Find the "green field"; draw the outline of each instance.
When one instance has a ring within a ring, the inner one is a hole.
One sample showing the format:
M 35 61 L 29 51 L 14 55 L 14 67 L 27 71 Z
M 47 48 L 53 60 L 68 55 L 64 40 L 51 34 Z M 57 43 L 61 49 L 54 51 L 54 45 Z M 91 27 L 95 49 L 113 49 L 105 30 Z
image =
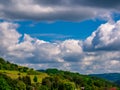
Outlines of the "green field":
M 17 79 L 18 77 L 22 77 L 27 75 L 30 76 L 32 84 L 33 83 L 35 82 L 33 80 L 34 76 L 37 76 L 38 80 L 38 82 L 40 82 L 41 83 L 43 78 L 47 77 L 49 76 L 45 73 L 41 73 L 41 71 L 39 75 L 29 75 L 27 73 L 23 72 L 16 71 L 4 70 L 0 70 L 0 73 L 4 73 L 5 74 L 13 79 Z

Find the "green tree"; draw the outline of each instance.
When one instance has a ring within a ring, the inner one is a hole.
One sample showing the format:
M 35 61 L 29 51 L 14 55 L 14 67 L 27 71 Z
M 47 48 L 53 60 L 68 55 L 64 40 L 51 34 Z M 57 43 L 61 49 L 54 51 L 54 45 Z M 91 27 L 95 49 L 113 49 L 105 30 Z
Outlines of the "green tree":
M 5 64 L 7 62 L 2 58 L 0 58 L 0 62 L 1 64 Z
M 75 84 L 72 82 L 65 81 L 61 82 L 61 84 L 58 89 L 59 90 L 75 90 Z
M 33 79 L 34 82 L 37 82 L 38 80 L 37 76 L 35 75 Z
M 1 76 L 0 77 L 0 90 L 11 90 L 11 88 L 8 84 L 6 80 Z
M 40 90 L 49 90 L 47 86 L 43 85 L 41 85 L 39 89 Z
M 24 78 L 22 79 L 25 84 L 27 85 L 31 85 L 31 80 L 29 76 L 24 76 L 26 77 L 22 77 Z
M 19 90 L 26 90 L 26 86 L 24 82 L 19 80 L 16 85 L 16 86 L 18 89 Z
M 23 67 L 23 72 L 27 72 L 28 71 L 28 67 Z
M 49 80 L 52 78 L 49 77 L 47 77 L 42 80 L 42 85 L 46 85 L 48 88 L 51 88 L 52 84 L 53 83 Z
M 0 62 L 0 70 L 2 70 L 2 64 Z

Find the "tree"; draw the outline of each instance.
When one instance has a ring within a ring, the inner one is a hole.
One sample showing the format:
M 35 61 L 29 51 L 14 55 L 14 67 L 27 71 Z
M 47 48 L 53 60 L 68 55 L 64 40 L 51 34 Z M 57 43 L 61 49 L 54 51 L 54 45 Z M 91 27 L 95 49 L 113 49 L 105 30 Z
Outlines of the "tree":
M 51 80 L 50 82 L 50 77 L 47 77 L 42 80 L 42 85 L 44 85 L 48 87 L 49 88 L 51 88 L 52 84 Z
M 38 80 L 36 74 L 33 79 L 34 82 L 37 82 Z
M 73 79 L 76 84 L 79 85 L 84 83 L 82 78 L 78 76 L 75 76 Z
M 27 72 L 28 68 L 29 67 L 23 67 L 23 72 Z
M 1 76 L 0 77 L 0 90 L 11 90 L 11 88 L 8 84 L 6 80 Z
M 26 86 L 24 82 L 19 80 L 16 85 L 16 86 L 18 89 L 19 90 L 26 90 Z
M 0 71 L 2 68 L 2 64 L 0 62 Z
M 40 90 L 49 90 L 47 86 L 43 85 L 41 85 L 39 89 Z
M 66 81 L 62 81 L 64 82 L 61 82 L 61 84 L 58 89 L 59 90 L 75 90 L 75 84 L 71 82 Z
M 1 64 L 5 64 L 7 62 L 2 58 L 0 58 L 0 62 Z
M 31 80 L 29 76 L 24 76 L 26 77 L 22 77 L 24 78 L 22 79 L 25 84 L 27 85 L 31 85 Z

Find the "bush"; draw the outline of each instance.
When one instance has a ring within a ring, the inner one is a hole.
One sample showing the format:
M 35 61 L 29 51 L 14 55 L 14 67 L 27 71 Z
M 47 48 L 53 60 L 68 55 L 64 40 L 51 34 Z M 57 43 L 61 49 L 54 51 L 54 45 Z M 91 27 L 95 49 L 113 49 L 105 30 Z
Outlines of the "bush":
M 0 90 L 11 90 L 11 88 L 8 84 L 6 80 L 1 76 L 0 77 Z

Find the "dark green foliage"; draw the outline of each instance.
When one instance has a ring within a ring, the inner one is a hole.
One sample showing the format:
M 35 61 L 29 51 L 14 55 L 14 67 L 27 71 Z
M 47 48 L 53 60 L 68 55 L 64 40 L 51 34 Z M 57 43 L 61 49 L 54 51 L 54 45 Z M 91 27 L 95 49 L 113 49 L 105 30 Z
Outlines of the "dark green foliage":
M 0 58 L 0 70 L 18 70 L 18 65 L 10 63 L 11 62 L 6 61 L 2 58 Z
M 26 90 L 26 86 L 24 82 L 19 80 L 16 85 L 16 86 L 18 89 L 19 90 Z
M 35 75 L 33 79 L 34 82 L 37 82 L 38 80 L 37 76 Z
M 63 82 L 59 85 L 58 90 L 75 90 L 75 84 L 71 82 L 65 81 Z
M 43 85 L 41 86 L 40 86 L 38 90 L 49 90 L 47 86 Z
M 13 80 L 13 79 L 11 79 L 11 78 L 3 74 L 0 74 L 0 84 L 2 86 L 2 88 L 0 87 L 0 90 L 26 90 L 26 86 L 24 82 L 20 80 L 17 80 L 17 79 L 16 80 L 15 79 Z M 3 87 L 5 87 L 3 88 Z M 5 89 L 4 88 L 5 88 Z
M 11 90 L 11 88 L 8 84 L 6 80 L 1 76 L 0 77 L 0 90 Z
M 10 87 L 12 90 L 15 86 L 16 88 L 16 80 L 13 80 L 9 77 L 5 75 L 0 73 L 0 76 L 4 78 L 7 83 Z
M 23 82 L 27 85 L 31 85 L 31 80 L 29 76 L 26 76 L 22 78 Z
M 49 88 L 51 88 L 52 84 L 51 79 L 53 78 L 48 77 L 46 79 L 45 77 L 42 81 L 42 85 L 47 86 Z
M 2 58 L 0 58 L 0 63 L 3 64 L 7 62 Z
M 73 78 L 73 82 L 74 81 L 76 85 L 80 85 L 81 83 L 81 86 L 84 82 L 82 78 L 78 76 L 74 76 Z
M 22 78 L 20 77 L 17 79 L 12 79 L 9 77 L 3 74 L 0 74 L 0 90 L 33 90 L 33 85 L 32 87 L 31 81 L 29 76 L 26 76 Z
M 45 72 L 49 74 L 55 74 L 59 73 L 59 70 L 55 69 L 47 69 Z
M 6 61 L 2 58 L 0 58 L 0 70 L 13 70 L 22 72 L 26 72 L 30 73 L 31 71 L 29 70 L 32 70 L 32 72 L 36 73 L 40 73 L 32 69 L 30 69 L 27 67 L 17 66 L 19 65 L 11 63 L 8 61 Z
M 27 72 L 29 68 L 27 67 L 23 67 L 22 70 L 23 68 L 23 72 Z

